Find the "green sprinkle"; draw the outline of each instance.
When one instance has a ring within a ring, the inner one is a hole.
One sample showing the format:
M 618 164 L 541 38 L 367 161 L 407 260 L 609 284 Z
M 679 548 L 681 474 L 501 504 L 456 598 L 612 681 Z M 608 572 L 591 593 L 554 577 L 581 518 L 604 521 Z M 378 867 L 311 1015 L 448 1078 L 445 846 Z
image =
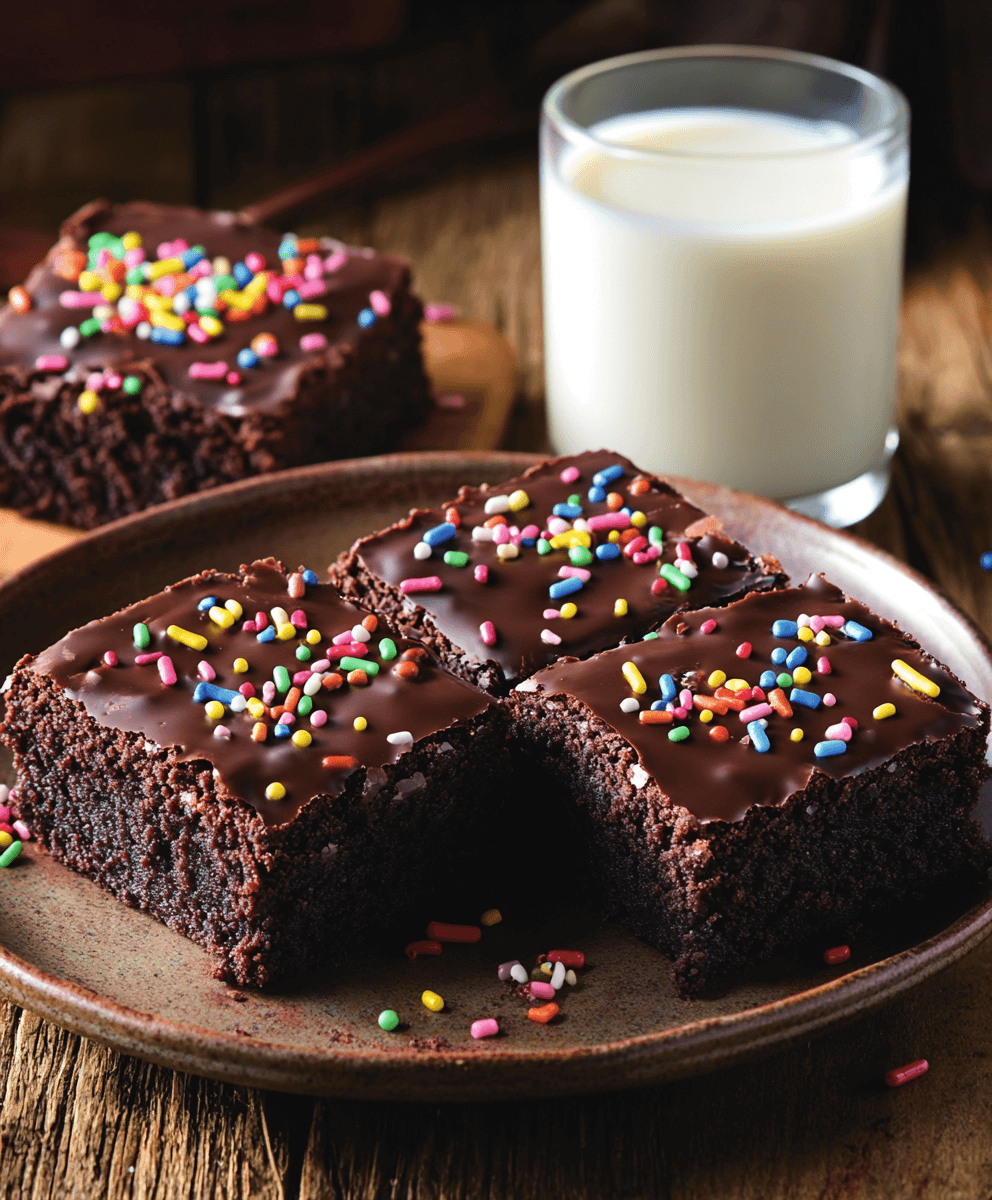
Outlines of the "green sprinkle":
M 100 231 L 91 235 L 88 240 L 88 248 L 92 251 L 98 251 L 101 249 L 110 247 L 116 240 L 115 236 L 108 231 Z
M 584 567 L 593 561 L 593 555 L 589 549 L 579 545 L 569 548 L 569 559 L 572 564 L 579 567 Z
M 101 326 L 100 321 L 95 318 L 90 318 L 83 321 L 79 327 L 80 334 L 86 338 L 100 332 Z
M 341 668 L 347 671 L 358 670 L 364 670 L 370 677 L 379 674 L 379 665 L 367 659 L 361 659 L 347 656 L 341 658 L 339 661 Z
M 644 641 L 657 639 L 660 635 L 656 632 L 650 632 L 645 635 L 643 639 Z
M 278 692 L 283 693 L 287 693 L 291 685 L 291 679 L 287 668 L 281 665 L 277 665 L 273 671 L 273 681 Z
M 781 688 L 790 688 L 793 684 L 793 680 L 791 674 L 783 672 L 777 676 L 776 683 Z
M 690 589 L 692 580 L 671 563 L 665 563 L 661 565 L 659 572 L 660 576 L 679 591 L 685 593 Z
M 24 844 L 19 840 L 14 840 L 0 856 L 0 868 L 10 867 L 20 854 Z
M 124 377 L 122 384 L 123 391 L 129 395 L 136 395 L 140 393 L 142 386 L 142 382 L 139 376 L 129 375 Z
M 567 502 L 570 505 L 577 506 L 581 506 L 582 502 L 581 496 L 578 493 L 569 495 Z
M 225 290 L 240 290 L 239 285 L 233 275 L 226 275 L 222 276 L 214 276 L 213 281 L 218 292 Z
M 690 732 L 687 726 L 682 725 L 671 729 L 668 733 L 668 740 L 672 742 L 681 742 L 689 738 Z
M 386 1009 L 379 1014 L 378 1021 L 380 1028 L 387 1032 L 397 1029 L 400 1023 L 398 1015 L 394 1010 Z
M 313 711 L 313 701 L 311 696 L 303 695 L 300 699 L 297 705 L 297 713 L 301 716 L 307 716 Z
M 140 287 L 145 281 L 143 269 L 139 267 L 127 270 L 125 278 L 127 284 L 132 286 L 136 285 Z
M 445 564 L 454 567 L 466 567 L 470 561 L 467 552 L 450 550 L 445 552 L 443 559 Z
M 549 541 L 544 538 L 539 538 L 536 544 L 536 548 L 539 555 L 546 555 L 551 552 L 551 546 Z
M 664 539 L 663 529 L 656 525 L 649 528 L 648 535 L 649 544 L 659 545 L 663 545 Z
M 309 646 L 305 645 L 300 645 L 296 650 L 295 655 L 298 661 L 306 662 L 310 660 L 312 656 L 312 652 Z
M 387 637 L 380 640 L 378 648 L 380 657 L 385 661 L 389 661 L 397 657 L 398 651 L 397 647 L 393 639 Z
M 216 317 L 220 316 L 212 302 L 206 301 L 198 301 L 195 305 L 196 311 L 201 315 L 206 315 Z
M 149 630 L 146 624 L 142 623 L 136 623 L 133 628 L 133 639 L 135 647 L 141 650 L 145 650 L 150 644 L 151 639 Z

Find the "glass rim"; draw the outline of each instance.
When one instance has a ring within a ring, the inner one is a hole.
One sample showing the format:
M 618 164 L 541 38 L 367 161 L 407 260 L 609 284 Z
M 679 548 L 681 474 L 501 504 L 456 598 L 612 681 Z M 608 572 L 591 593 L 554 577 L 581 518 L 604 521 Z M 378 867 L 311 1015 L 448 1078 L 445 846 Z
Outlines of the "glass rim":
M 557 127 L 569 141 L 602 151 L 613 157 L 649 162 L 672 161 L 753 161 L 798 159 L 868 151 L 892 137 L 907 133 L 910 105 L 899 88 L 868 70 L 824 56 L 771 47 L 712 44 L 661 48 L 612 57 L 578 68 L 559 79 L 548 90 L 542 103 L 542 117 Z M 889 105 L 889 114 L 873 132 L 846 142 L 782 151 L 727 152 L 688 150 L 658 150 L 619 144 L 598 136 L 566 115 L 561 106 L 567 93 L 586 80 L 616 70 L 645 63 L 694 58 L 703 60 L 732 59 L 752 59 L 764 62 L 787 62 L 846 76 L 882 98 Z

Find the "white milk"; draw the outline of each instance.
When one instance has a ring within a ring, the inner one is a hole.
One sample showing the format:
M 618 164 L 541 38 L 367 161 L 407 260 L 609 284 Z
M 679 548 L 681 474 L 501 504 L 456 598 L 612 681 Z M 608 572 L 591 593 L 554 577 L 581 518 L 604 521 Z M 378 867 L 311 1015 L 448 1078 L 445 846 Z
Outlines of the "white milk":
M 660 153 L 617 158 L 592 148 L 566 148 L 558 178 L 545 160 L 542 182 L 542 243 L 549 433 L 562 454 L 607 444 L 647 468 L 703 479 L 779 498 L 808 494 L 846 482 L 874 466 L 882 454 L 895 395 L 895 355 L 906 193 L 904 181 L 883 190 L 884 166 L 841 124 L 772 116 L 743 110 L 698 109 L 657 112 L 602 123 L 590 132 L 603 141 Z

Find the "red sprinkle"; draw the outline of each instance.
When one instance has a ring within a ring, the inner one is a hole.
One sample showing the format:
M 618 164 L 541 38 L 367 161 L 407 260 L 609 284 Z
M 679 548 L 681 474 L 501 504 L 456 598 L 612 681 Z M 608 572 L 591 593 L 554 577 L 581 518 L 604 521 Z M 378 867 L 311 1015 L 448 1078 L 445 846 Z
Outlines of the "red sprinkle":
M 704 634 L 710 634 L 716 631 L 717 627 L 717 622 L 713 619 L 706 619 L 700 626 L 700 632 Z
M 827 950 L 823 953 L 823 961 L 829 965 L 835 965 L 847 961 L 851 954 L 850 947 L 846 945 L 841 945 Z
M 853 730 L 858 730 L 858 722 L 856 718 L 849 716 L 842 717 L 842 722 L 848 725 Z
M 885 1073 L 885 1081 L 888 1086 L 894 1088 L 902 1085 L 920 1076 L 928 1071 L 929 1067 L 927 1060 L 921 1059 L 891 1070 Z
M 103 661 L 106 666 L 113 667 L 118 664 L 118 658 L 116 652 L 112 650 L 107 650 L 103 656 Z
M 709 737 L 713 740 L 720 743 L 725 742 L 729 739 L 729 732 L 725 726 L 712 725 L 709 731 Z
M 656 596 L 661 594 L 667 590 L 668 586 L 667 581 L 659 577 L 652 582 L 651 589 L 652 594 Z
M 429 922 L 427 929 L 427 938 L 442 942 L 473 943 L 481 939 L 481 928 L 476 926 L 449 924 L 437 922 Z
M 442 953 L 442 946 L 440 942 L 436 940 L 423 940 L 410 943 L 405 949 L 406 955 L 412 960 L 421 954 L 438 956 Z
M 546 960 L 553 963 L 560 962 L 566 966 L 572 968 L 576 967 L 580 968 L 585 966 L 585 952 L 568 950 L 551 950 L 546 957 Z
M 746 659 L 750 657 L 753 648 L 750 642 L 745 641 L 738 646 L 735 652 L 737 657 L 744 659 Z

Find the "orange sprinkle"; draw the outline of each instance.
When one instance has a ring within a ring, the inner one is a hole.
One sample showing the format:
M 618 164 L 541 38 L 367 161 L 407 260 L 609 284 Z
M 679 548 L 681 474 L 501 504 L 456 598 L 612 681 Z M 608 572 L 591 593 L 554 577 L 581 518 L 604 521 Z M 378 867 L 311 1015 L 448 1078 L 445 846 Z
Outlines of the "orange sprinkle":
M 52 264 L 54 271 L 62 278 L 71 282 L 76 282 L 87 265 L 87 255 L 79 251 L 70 249 L 59 251 L 52 256 Z
M 709 731 L 709 737 L 713 740 L 720 743 L 725 742 L 729 739 L 729 732 L 725 726 L 713 725 Z
M 259 721 L 252 727 L 251 736 L 252 740 L 256 742 L 264 742 L 267 737 L 267 728 L 263 722 Z
M 559 1013 L 559 1007 L 555 1002 L 550 1002 L 542 1006 L 530 1008 L 527 1012 L 528 1018 L 538 1023 L 545 1024 L 549 1023 Z
M 322 767 L 328 770 L 350 770 L 358 767 L 358 761 L 355 757 L 348 755 L 329 755 L 322 758 Z
M 291 713 L 295 711 L 297 705 L 302 694 L 301 690 L 296 687 L 291 687 L 286 696 L 284 702 L 284 710 Z
M 793 710 L 791 705 L 784 692 L 781 688 L 775 688 L 767 695 L 767 701 L 776 713 L 784 718 L 791 718 L 793 715 Z
M 673 713 L 665 710 L 641 710 L 639 714 L 639 719 L 640 723 L 654 725 L 671 724 L 674 719 Z
M 693 697 L 693 703 L 696 708 L 709 710 L 719 715 L 726 715 L 730 706 L 726 699 L 696 694 Z
M 339 673 L 335 672 L 325 676 L 322 680 L 322 688 L 328 691 L 333 691 L 341 687 L 344 682 L 344 677 Z
M 488 518 L 484 523 L 484 527 L 489 528 L 494 528 L 499 525 L 507 525 L 508 523 L 505 517 L 501 514 L 497 514 Z
M 347 676 L 347 682 L 353 686 L 365 686 L 368 682 L 368 675 L 363 669 L 357 669 L 349 672 Z
M 419 668 L 415 662 L 407 660 L 399 662 L 394 668 L 394 674 L 401 678 L 408 679 L 416 678 L 419 674 Z
M 298 253 L 303 254 L 317 253 L 320 249 L 320 245 L 319 240 L 312 238 L 307 239 L 298 239 L 296 244 Z
M 370 633 L 375 632 L 378 626 L 378 618 L 374 615 L 370 614 L 364 618 L 361 623 L 363 628 L 370 632 Z
M 633 495 L 637 496 L 642 495 L 650 491 L 651 484 L 647 479 L 639 478 L 633 481 L 629 488 L 629 492 Z
M 279 705 L 272 708 L 269 712 L 269 716 L 276 721 L 287 711 L 285 705 Z
M 459 527 L 461 523 L 459 510 L 455 507 L 448 507 L 445 512 L 445 520 L 449 523 L 457 527 Z
M 635 526 L 632 526 L 621 532 L 619 538 L 619 543 L 624 546 L 633 540 L 644 536 L 641 529 Z
M 624 503 L 623 497 L 620 493 L 612 492 L 607 495 L 607 504 L 610 511 L 617 511 L 623 507 Z
M 427 657 L 427 651 L 422 647 L 410 647 L 400 655 L 400 661 L 418 661 Z
M 282 261 L 284 275 L 294 275 L 302 273 L 305 266 L 304 259 L 297 257 L 292 257 Z
M 741 712 L 745 706 L 745 701 L 737 698 L 734 693 L 724 687 L 717 687 L 714 692 L 714 697 L 723 700 L 731 711 Z
M 24 288 L 19 285 L 11 288 L 8 294 L 8 299 L 11 306 L 17 313 L 24 313 L 30 310 L 32 306 L 32 301 L 30 296 Z

